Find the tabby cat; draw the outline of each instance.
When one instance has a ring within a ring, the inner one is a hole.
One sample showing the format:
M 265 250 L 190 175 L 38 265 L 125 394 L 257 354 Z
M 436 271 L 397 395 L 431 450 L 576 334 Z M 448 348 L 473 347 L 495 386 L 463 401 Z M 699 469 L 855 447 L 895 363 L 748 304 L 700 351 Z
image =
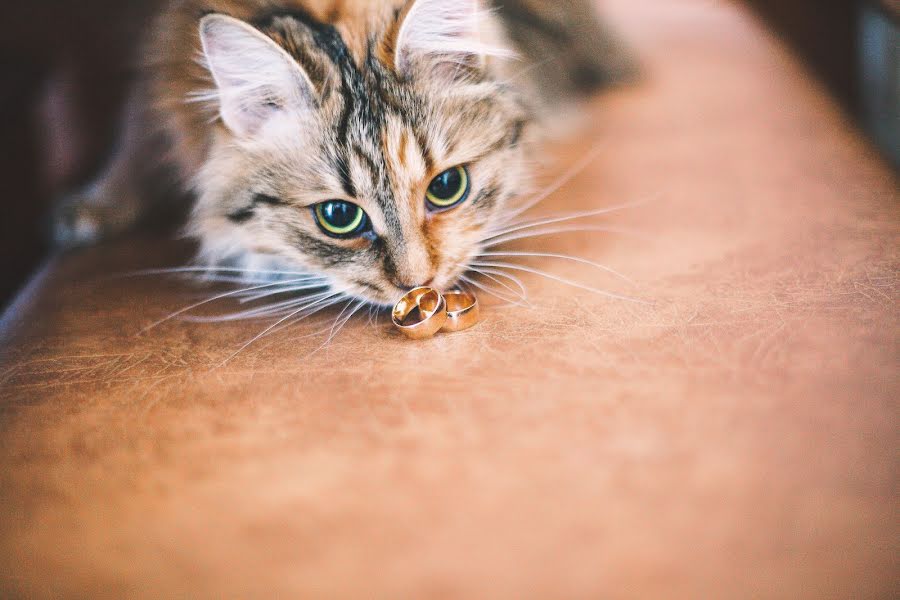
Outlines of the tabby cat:
M 459 280 L 490 234 L 514 212 L 512 203 L 528 191 L 531 166 L 543 116 L 560 103 L 621 74 L 627 63 L 596 17 L 590 0 L 495 0 L 489 7 L 476 0 L 175 0 L 160 15 L 144 47 L 142 73 L 118 155 L 91 186 L 63 202 L 55 227 L 60 243 L 86 243 L 126 229 L 145 211 L 138 176 L 151 163 L 164 162 L 196 199 L 187 230 L 199 241 L 201 263 L 215 269 L 227 264 L 241 272 L 306 273 L 338 294 L 380 306 L 392 303 L 409 288 L 423 284 L 446 290 Z

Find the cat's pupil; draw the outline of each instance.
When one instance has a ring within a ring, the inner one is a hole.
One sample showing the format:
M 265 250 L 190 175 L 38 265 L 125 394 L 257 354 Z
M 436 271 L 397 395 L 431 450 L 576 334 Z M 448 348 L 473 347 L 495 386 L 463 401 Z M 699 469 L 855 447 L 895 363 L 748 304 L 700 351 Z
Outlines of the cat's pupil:
M 341 200 L 333 200 L 321 203 L 313 207 L 314 216 L 321 230 L 327 235 L 339 238 L 348 238 L 358 236 L 371 229 L 366 215 L 362 208 L 353 203 Z
M 322 215 L 327 222 L 335 228 L 342 229 L 347 227 L 354 223 L 358 216 L 359 207 L 351 203 L 340 201 L 333 201 L 325 204 L 322 208 Z
M 448 200 L 452 198 L 459 192 L 463 182 L 463 176 L 459 168 L 451 169 L 442 173 L 435 178 L 430 185 L 428 190 L 431 195 L 442 200 Z

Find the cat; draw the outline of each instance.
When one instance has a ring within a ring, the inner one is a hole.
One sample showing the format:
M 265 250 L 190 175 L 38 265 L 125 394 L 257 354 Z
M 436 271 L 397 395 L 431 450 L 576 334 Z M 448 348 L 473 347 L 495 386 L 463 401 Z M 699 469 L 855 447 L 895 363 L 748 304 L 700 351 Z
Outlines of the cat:
M 489 7 L 476 0 L 176 0 L 163 9 L 144 44 L 141 73 L 116 157 L 91 185 L 63 201 L 56 215 L 56 237 L 62 245 L 86 244 L 128 230 L 147 209 L 139 181 L 150 165 L 165 164 L 195 200 L 186 231 L 199 242 L 199 263 L 210 269 L 230 267 L 237 273 L 299 273 L 341 297 L 386 307 L 411 288 L 422 285 L 448 290 L 460 281 L 488 238 L 508 222 L 514 201 L 530 191 L 532 157 L 538 152 L 545 118 L 558 105 L 628 73 L 631 63 L 597 17 L 590 0 L 494 0 Z

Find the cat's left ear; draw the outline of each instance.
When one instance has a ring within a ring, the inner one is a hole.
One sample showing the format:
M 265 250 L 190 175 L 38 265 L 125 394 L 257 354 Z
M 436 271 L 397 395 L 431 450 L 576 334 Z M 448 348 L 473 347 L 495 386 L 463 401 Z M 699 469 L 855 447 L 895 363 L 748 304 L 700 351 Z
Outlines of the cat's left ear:
M 284 111 L 303 111 L 315 105 L 315 88 L 302 67 L 282 48 L 266 35 L 241 20 L 221 14 L 212 14 L 204 17 L 200 22 L 199 32 L 206 63 L 215 81 L 217 88 L 215 95 L 222 119 L 226 126 L 239 136 L 253 135 L 270 119 Z
M 488 30 L 487 15 L 480 0 L 409 0 L 398 19 L 398 29 L 393 40 L 393 62 L 398 73 L 406 76 L 415 65 L 426 65 L 433 68 L 482 67 L 487 56 L 508 56 L 512 54 L 505 49 L 491 45 L 484 39 Z

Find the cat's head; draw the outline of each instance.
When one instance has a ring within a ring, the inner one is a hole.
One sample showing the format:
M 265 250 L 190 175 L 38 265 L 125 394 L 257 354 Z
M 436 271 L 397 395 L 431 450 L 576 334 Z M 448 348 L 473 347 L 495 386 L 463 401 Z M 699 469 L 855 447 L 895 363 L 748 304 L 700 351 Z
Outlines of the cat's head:
M 390 304 L 411 287 L 425 284 L 444 289 L 454 285 L 486 235 L 502 221 L 507 201 L 523 192 L 528 182 L 524 140 L 528 132 L 527 111 L 512 88 L 498 77 L 495 65 L 508 57 L 497 45 L 491 15 L 478 11 L 478 0 L 411 0 L 403 8 L 371 17 L 357 32 L 349 23 L 326 24 L 300 13 L 273 13 L 251 23 L 213 13 L 199 23 L 204 59 L 216 86 L 207 97 L 217 109 L 210 155 L 196 181 L 199 197 L 191 226 L 209 260 L 263 261 L 325 276 L 335 289 L 378 304 Z

